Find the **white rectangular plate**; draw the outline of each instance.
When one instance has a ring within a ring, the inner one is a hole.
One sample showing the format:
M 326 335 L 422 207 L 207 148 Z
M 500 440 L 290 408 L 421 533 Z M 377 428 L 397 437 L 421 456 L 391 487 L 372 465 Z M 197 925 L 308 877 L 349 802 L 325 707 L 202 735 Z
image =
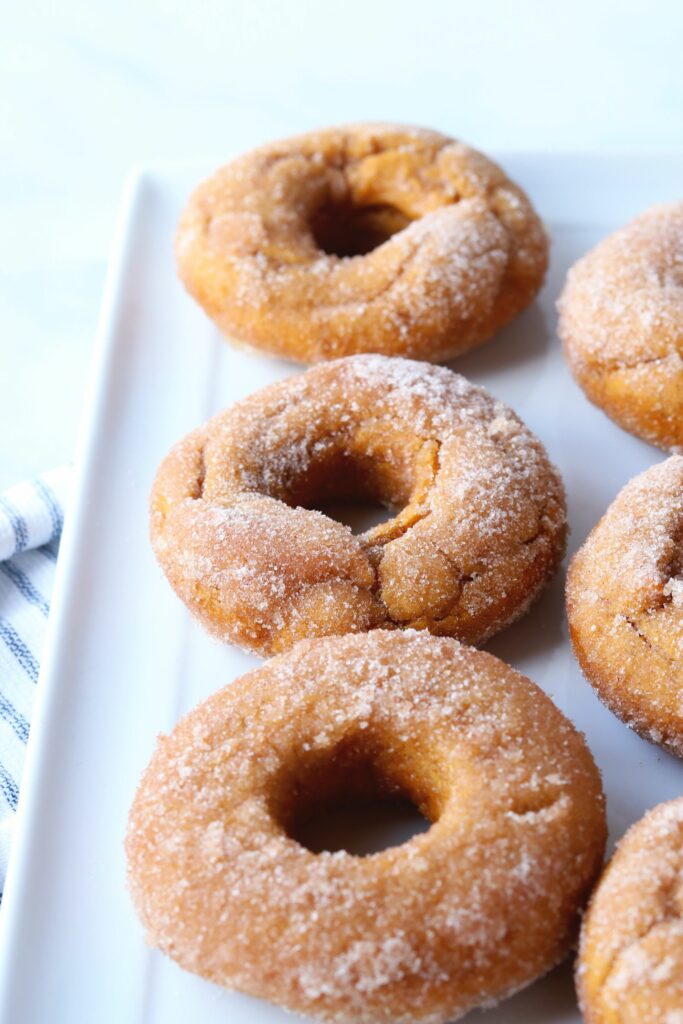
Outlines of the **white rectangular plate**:
M 67 525 L 24 782 L 13 859 L 0 918 L 0 1020 L 5 1024 L 181 1024 L 276 1024 L 288 1019 L 278 1008 L 224 991 L 184 972 L 145 944 L 125 889 L 122 843 L 129 804 L 158 732 L 169 730 L 183 712 L 257 662 L 254 658 L 209 640 L 191 619 L 157 570 L 147 539 L 147 495 L 157 464 L 172 442 L 223 406 L 295 368 L 229 348 L 177 283 L 172 256 L 172 237 L 178 214 L 190 188 L 210 167 L 189 166 L 148 171 L 136 177 L 129 190 L 108 285 L 74 505 Z M 495 339 L 453 366 L 512 405 L 545 443 L 566 481 L 574 551 L 627 479 L 662 458 L 662 453 L 628 436 L 585 400 L 564 365 L 555 332 L 554 304 L 569 265 L 592 244 L 652 202 L 680 198 L 683 156 L 562 156 L 506 154 L 501 159 L 508 172 L 526 188 L 549 226 L 552 239 L 552 267 L 540 300 Z M 604 776 L 613 841 L 652 804 L 683 793 L 683 764 L 636 737 L 601 706 L 580 673 L 569 649 L 562 594 L 563 580 L 559 577 L 527 616 L 488 645 L 490 649 L 540 683 L 586 735 Z M 488 1024 L 567 1024 L 579 1021 L 568 964 L 484 1017 Z

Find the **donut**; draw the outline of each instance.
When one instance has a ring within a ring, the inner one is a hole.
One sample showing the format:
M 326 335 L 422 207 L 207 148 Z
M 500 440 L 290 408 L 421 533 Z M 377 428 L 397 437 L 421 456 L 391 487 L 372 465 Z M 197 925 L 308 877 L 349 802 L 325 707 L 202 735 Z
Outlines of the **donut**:
M 577 974 L 577 989 L 586 1024 L 679 1024 L 683 1019 L 683 797 L 653 808 L 626 833 L 596 889 L 582 927 Z
M 533 301 L 546 273 L 548 244 L 544 229 L 525 194 L 489 158 L 434 130 L 378 124 L 363 124 L 316 131 L 263 146 L 227 164 L 197 188 L 180 218 L 176 246 L 179 274 L 187 289 L 230 340 L 297 362 L 309 363 L 362 352 L 375 352 L 437 361 L 450 359 L 489 338 Z
M 683 452 L 683 200 L 672 204 L 656 205 L 608 237 L 575 264 L 570 271 L 559 304 L 559 332 L 564 344 L 564 351 L 572 373 L 589 399 L 626 430 L 664 449 Z
M 572 644 L 581 668 L 603 702 L 642 737 L 663 746 L 678 756 L 683 756 L 683 495 L 683 456 L 672 456 L 628 482 L 571 562 L 567 583 L 567 610 Z
M 416 632 L 376 631 L 302 642 L 229 685 L 190 712 L 168 737 L 162 737 L 140 784 L 130 814 L 126 845 L 130 891 L 149 940 L 183 967 L 228 988 L 270 1000 L 294 1012 L 338 1024 L 441 1024 L 520 989 L 563 959 L 576 935 L 580 910 L 601 867 L 605 837 L 604 804 L 599 774 L 584 739 L 537 686 L 492 656 L 447 639 Z M 343 802 L 401 795 L 410 799 L 433 824 L 399 846 L 361 857 L 342 851 L 313 853 L 296 839 L 298 828 L 318 810 Z
M 151 495 L 151 538 L 156 556 L 173 588 L 206 629 L 221 639 L 265 655 L 283 651 L 304 637 L 363 631 L 382 626 L 415 627 L 477 644 L 522 614 L 555 570 L 564 552 L 566 527 L 563 486 L 543 447 L 511 410 L 445 367 L 377 355 L 359 355 L 323 364 L 264 388 L 226 410 L 178 443 L 160 465 Z M 395 517 L 359 535 L 315 509 L 321 505 L 365 496 L 396 509 Z

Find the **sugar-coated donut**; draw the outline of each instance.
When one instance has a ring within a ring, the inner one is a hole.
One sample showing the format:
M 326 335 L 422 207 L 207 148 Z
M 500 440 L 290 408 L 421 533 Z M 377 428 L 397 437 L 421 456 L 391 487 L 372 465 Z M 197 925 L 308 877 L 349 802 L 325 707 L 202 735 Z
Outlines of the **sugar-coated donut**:
M 584 739 L 539 688 L 493 656 L 426 633 L 379 631 L 303 642 L 221 690 L 186 716 L 169 737 L 161 738 L 134 800 L 127 838 L 128 873 L 133 900 L 151 941 L 185 968 L 225 986 L 276 1002 L 293 1011 L 336 1024 L 441 1024 L 525 986 L 560 960 L 574 939 L 580 910 L 601 867 L 605 837 L 604 804 L 599 774 Z M 413 800 L 433 825 L 401 845 L 368 856 L 310 851 L 293 838 L 303 821 L 321 807 L 346 800 L 401 794 Z
M 585 675 L 609 708 L 643 737 L 664 746 L 679 756 L 683 756 L 683 487 L 683 456 L 672 456 L 631 480 L 617 497 L 571 562 L 567 584 L 567 607 L 572 645 Z
M 266 655 L 283 650 L 304 637 L 366 630 L 380 626 L 412 626 L 478 643 L 520 615 L 553 573 L 564 552 L 566 526 L 563 486 L 542 445 L 508 408 L 445 367 L 368 354 L 330 362 L 264 388 L 220 414 L 175 446 L 159 468 L 151 499 L 151 535 L 155 553 L 174 589 L 205 627 L 220 638 Z M 360 535 L 314 509 L 316 505 L 364 495 L 401 510 L 393 518 Z
M 561 298 L 559 330 L 571 371 L 589 399 L 626 430 L 665 449 L 683 452 L 683 202 L 654 206 L 600 243 L 571 269 Z
M 187 288 L 228 338 L 304 364 L 361 352 L 376 352 L 439 361 L 455 356 L 489 338 L 530 303 L 541 286 L 547 265 L 547 239 L 541 223 L 524 193 L 489 158 L 446 136 L 426 129 L 372 124 L 327 129 L 272 143 L 230 162 L 195 190 L 180 221 L 176 249 L 180 275 Z
M 683 797 L 655 807 L 630 829 L 620 843 L 593 896 L 582 929 L 577 975 L 577 988 L 586 1024 L 680 1024 L 683 1020 Z

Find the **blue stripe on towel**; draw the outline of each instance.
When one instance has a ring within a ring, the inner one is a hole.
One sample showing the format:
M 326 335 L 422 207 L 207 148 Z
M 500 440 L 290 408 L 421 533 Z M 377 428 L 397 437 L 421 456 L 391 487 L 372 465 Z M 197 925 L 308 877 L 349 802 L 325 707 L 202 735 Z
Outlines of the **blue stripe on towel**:
M 6 801 L 12 810 L 15 810 L 18 802 L 18 787 L 14 780 L 9 774 L 3 765 L 0 762 L 0 790 Z
M 16 550 L 23 551 L 26 547 L 28 543 L 28 531 L 25 519 L 15 507 L 10 500 L 5 497 L 0 497 L 0 508 L 2 508 L 10 521 L 15 536 Z
M 17 589 L 28 602 L 39 609 L 42 614 L 47 618 L 49 611 L 49 605 L 31 581 L 28 576 L 11 561 L 0 563 L 0 572 L 14 583 Z
M 26 743 L 28 739 L 29 731 L 29 724 L 25 717 L 22 715 L 4 695 L 0 694 L 0 717 L 10 725 L 19 739 Z
M 0 618 L 0 636 L 4 641 L 7 647 L 24 670 L 33 682 L 36 682 L 39 674 L 39 666 L 35 657 L 16 631 L 5 619 Z
M 36 479 L 32 481 L 34 489 L 47 507 L 51 518 L 53 530 L 52 535 L 52 539 L 58 538 L 61 534 L 63 526 L 63 514 L 56 500 L 52 490 L 42 479 Z

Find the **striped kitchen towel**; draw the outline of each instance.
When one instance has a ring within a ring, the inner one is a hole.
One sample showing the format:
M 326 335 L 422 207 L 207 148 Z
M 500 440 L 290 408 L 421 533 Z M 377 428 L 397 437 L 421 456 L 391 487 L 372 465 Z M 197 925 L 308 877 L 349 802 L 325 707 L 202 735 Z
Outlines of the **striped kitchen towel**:
M 27 740 L 52 589 L 59 541 L 62 530 L 65 505 L 70 492 L 71 467 L 62 467 L 33 480 L 24 482 L 0 495 L 0 893 L 3 888 Z

